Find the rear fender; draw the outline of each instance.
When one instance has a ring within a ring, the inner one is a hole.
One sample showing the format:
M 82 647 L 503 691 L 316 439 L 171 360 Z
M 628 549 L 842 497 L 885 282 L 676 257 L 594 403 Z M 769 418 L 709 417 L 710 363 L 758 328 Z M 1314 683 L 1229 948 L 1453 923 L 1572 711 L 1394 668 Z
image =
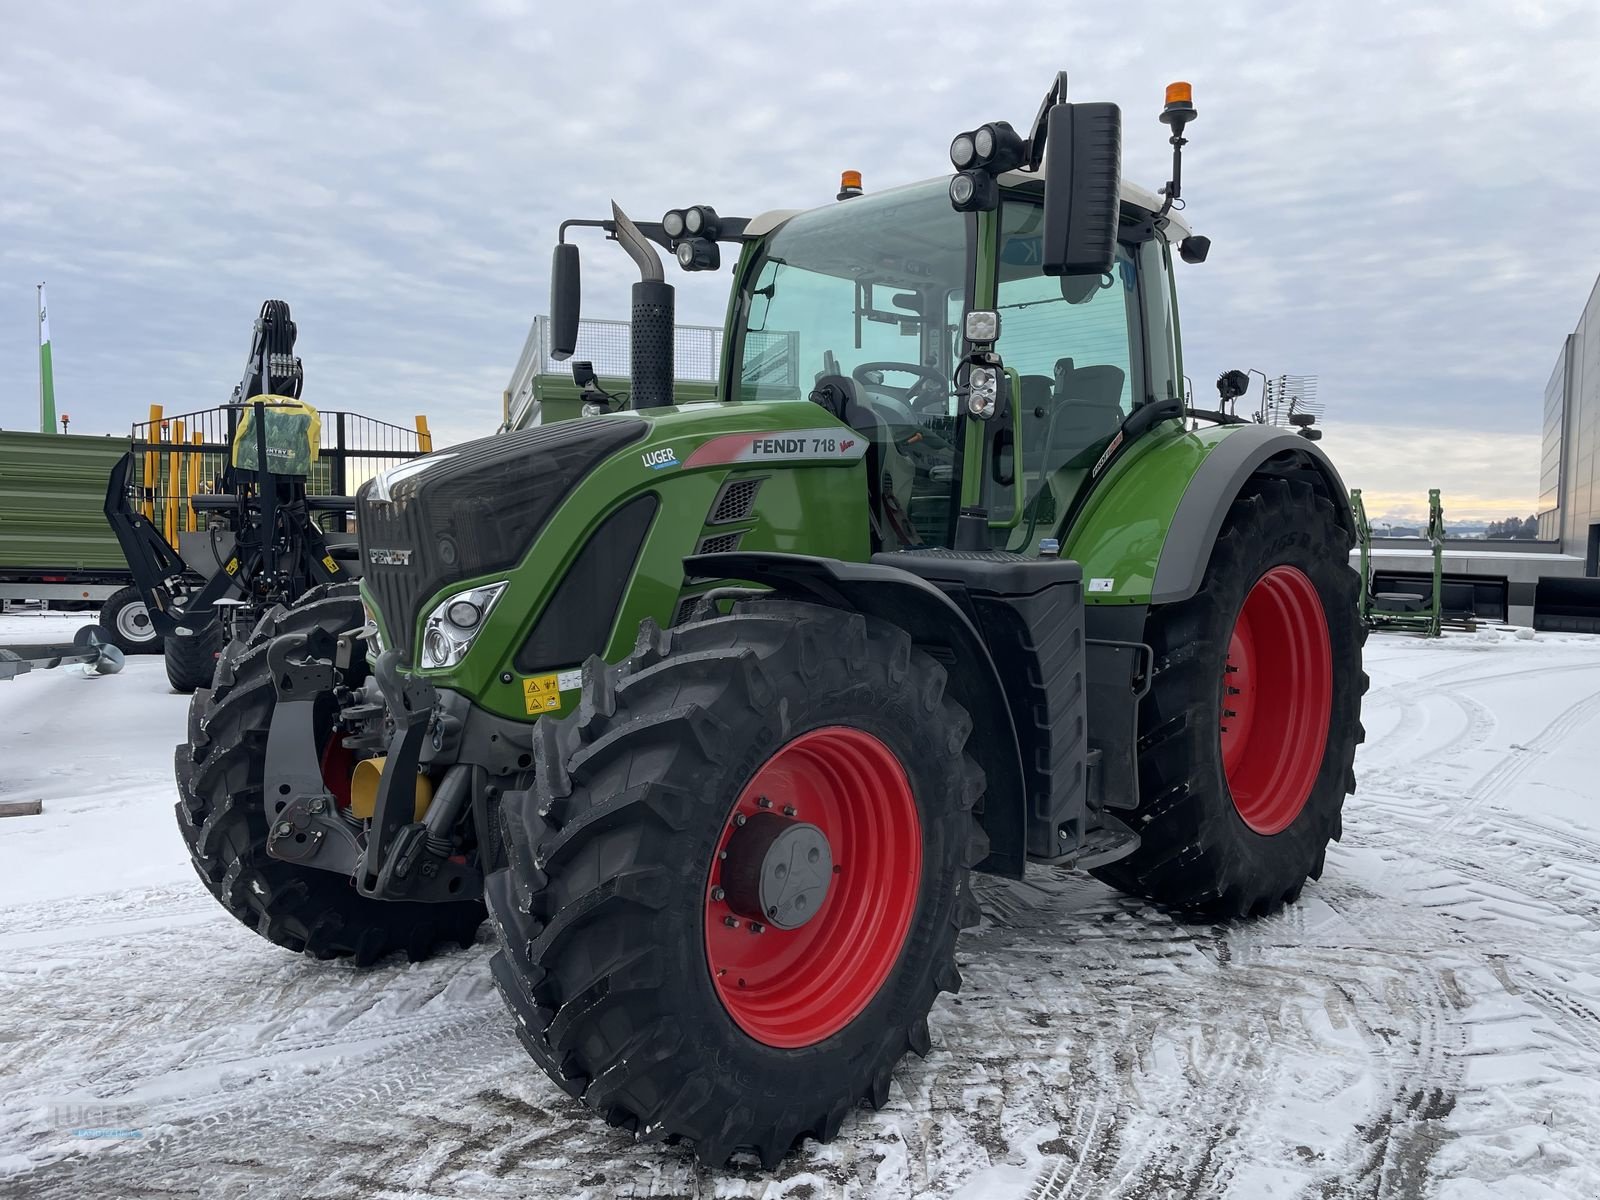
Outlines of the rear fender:
M 896 567 L 795 554 L 730 552 L 686 557 L 684 571 L 695 577 L 747 581 L 768 586 L 785 595 L 869 616 L 897 625 L 947 670 L 950 695 L 967 711 L 974 725 L 967 747 L 986 773 L 986 787 L 979 818 L 990 840 L 990 854 L 976 870 L 1021 878 L 1025 861 L 1025 789 L 1016 733 L 1005 693 L 987 646 L 962 610 L 935 585 Z

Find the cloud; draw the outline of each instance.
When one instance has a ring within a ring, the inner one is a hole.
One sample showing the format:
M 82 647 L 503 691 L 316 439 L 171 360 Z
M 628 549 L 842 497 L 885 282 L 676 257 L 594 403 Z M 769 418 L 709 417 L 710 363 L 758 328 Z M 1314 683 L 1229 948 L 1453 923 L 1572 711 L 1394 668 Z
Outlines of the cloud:
M 1322 445 L 1340 466 L 1347 486 L 1360 488 L 1370 517 L 1427 522 L 1429 488 L 1439 488 L 1448 526 L 1451 520 L 1488 521 L 1533 515 L 1540 453 L 1540 433 L 1509 434 L 1480 432 L 1439 426 L 1388 425 L 1337 429 L 1327 435 Z
M 288 298 L 300 326 L 310 400 L 403 420 L 422 410 L 440 430 L 488 431 L 530 320 L 546 306 L 548 248 L 562 217 L 604 214 L 610 197 L 650 218 L 672 204 L 709 201 L 728 214 L 830 202 L 840 168 L 862 169 L 869 190 L 945 172 L 948 137 L 986 118 L 1026 123 L 1056 68 L 1071 70 L 1073 94 L 1124 105 L 1126 174 L 1153 185 L 1166 177 L 1169 150 L 1154 114 L 1167 79 L 1190 78 L 1200 107 L 1184 171 L 1190 217 L 1215 243 L 1210 261 L 1180 274 L 1187 368 L 1201 399 L 1226 367 L 1320 375 L 1335 450 L 1352 476 L 1387 440 L 1358 433 L 1397 426 L 1521 434 L 1538 430 L 1543 383 L 1599 269 L 1600 212 L 1584 201 L 1592 180 L 1590 75 L 1600 56 L 1600 10 L 1589 0 L 1407 4 L 1224 0 L 1175 19 L 1170 4 L 946 3 L 899 7 L 838 3 L 768 7 L 698 4 L 689 20 L 645 4 L 282 2 L 267 22 L 241 4 L 188 9 L 136 0 L 114 7 L 29 5 L 8 14 L 0 84 L 0 425 L 34 422 L 33 283 L 50 281 L 58 402 L 80 430 L 120 430 L 153 399 L 175 412 L 223 401 L 237 378 L 260 300 Z M 595 317 L 626 314 L 628 271 L 621 256 L 597 244 L 586 260 L 586 308 Z M 727 275 L 683 277 L 681 320 L 720 323 Z M 1530 464 L 1487 463 L 1475 495 L 1532 497 Z M 1469 462 L 1462 440 L 1446 434 L 1431 444 L 1435 459 Z

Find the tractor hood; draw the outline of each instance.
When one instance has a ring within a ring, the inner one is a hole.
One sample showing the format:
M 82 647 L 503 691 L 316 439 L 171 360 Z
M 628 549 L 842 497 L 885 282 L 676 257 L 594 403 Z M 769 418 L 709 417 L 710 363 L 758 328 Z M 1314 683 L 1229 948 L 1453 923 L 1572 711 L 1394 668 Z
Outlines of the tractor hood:
M 479 439 L 408 462 L 366 483 L 358 494 L 356 510 L 366 590 L 406 656 L 422 601 L 453 581 L 510 569 L 527 553 L 550 514 L 586 474 L 615 451 L 643 437 L 649 423 L 636 417 L 618 415 L 605 418 L 570 421 Z

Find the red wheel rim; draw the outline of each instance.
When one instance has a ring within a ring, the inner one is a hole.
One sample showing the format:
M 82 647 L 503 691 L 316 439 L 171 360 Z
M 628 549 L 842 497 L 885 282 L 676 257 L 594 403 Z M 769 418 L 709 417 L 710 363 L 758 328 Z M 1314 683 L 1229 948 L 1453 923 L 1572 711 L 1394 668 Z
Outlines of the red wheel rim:
M 816 1044 L 844 1028 L 871 1002 L 892 970 L 910 928 L 920 884 L 922 849 L 920 819 L 907 777 L 896 755 L 876 737 L 855 728 L 826 727 L 801 735 L 780 748 L 756 773 L 728 813 L 706 887 L 705 944 L 712 981 L 727 1012 L 745 1033 L 768 1046 L 792 1048 Z M 781 814 L 816 826 L 828 839 L 835 867 L 827 893 L 812 919 L 788 931 L 765 924 L 758 933 L 722 899 L 721 874 L 726 850 L 739 821 L 764 812 Z
M 1251 589 L 1237 618 L 1229 642 L 1223 684 L 1220 741 L 1223 768 L 1236 810 L 1249 828 L 1262 836 L 1280 833 L 1299 816 L 1311 794 L 1324 757 L 1332 704 L 1332 652 L 1326 617 L 1314 584 L 1304 572 L 1292 566 L 1277 566 L 1266 572 Z
M 342 743 L 342 739 L 336 732 L 328 738 L 320 757 L 320 772 L 324 783 L 340 808 L 349 808 L 351 801 L 351 778 L 355 763 L 354 755 Z

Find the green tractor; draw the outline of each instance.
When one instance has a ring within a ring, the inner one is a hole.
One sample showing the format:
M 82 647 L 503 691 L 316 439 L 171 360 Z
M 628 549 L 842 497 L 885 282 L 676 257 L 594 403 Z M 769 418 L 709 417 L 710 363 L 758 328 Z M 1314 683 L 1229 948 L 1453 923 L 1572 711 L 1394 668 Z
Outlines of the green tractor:
M 969 876 L 1077 867 L 1153 903 L 1216 920 L 1272 912 L 1320 874 L 1352 780 L 1364 678 L 1350 504 L 1338 473 L 1308 437 L 1189 406 L 1184 396 L 1173 260 L 1202 261 L 1208 246 L 1176 212 L 1189 89 L 1175 84 L 1164 111 L 1175 163 L 1163 196 L 1121 183 L 1118 107 L 1069 101 L 1059 75 L 1027 135 L 996 121 L 953 140 L 954 176 L 868 195 L 848 176 L 836 205 L 735 220 L 703 205 L 669 211 L 660 222 L 567 221 L 551 279 L 557 354 L 575 349 L 579 253 L 568 232 L 598 227 L 635 261 L 629 397 L 589 387 L 586 416 L 455 446 L 383 472 L 358 494 L 363 581 L 269 612 L 197 695 L 176 764 L 179 823 L 203 882 L 237 918 L 288 950 L 361 963 L 472 942 L 486 913 L 500 939 L 491 967 L 528 1051 L 560 1089 L 641 1138 L 684 1140 L 711 1165 L 745 1149 L 771 1167 L 804 1135 L 827 1141 L 860 1101 L 882 1106 L 904 1052 L 930 1052 L 929 1012 L 939 992 L 958 989 L 957 934 L 980 919 Z M 673 296 L 658 247 L 688 270 L 718 269 L 724 246 L 736 255 L 716 402 L 673 405 Z

